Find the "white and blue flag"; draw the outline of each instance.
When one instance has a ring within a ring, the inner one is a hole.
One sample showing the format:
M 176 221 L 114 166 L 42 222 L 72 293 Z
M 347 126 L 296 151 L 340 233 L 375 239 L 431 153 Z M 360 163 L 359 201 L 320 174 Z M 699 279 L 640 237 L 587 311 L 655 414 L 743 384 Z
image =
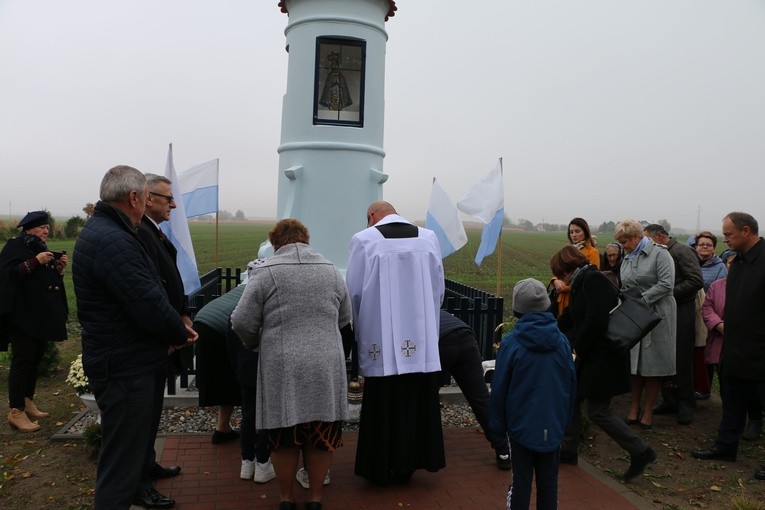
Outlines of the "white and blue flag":
M 186 217 L 189 218 L 218 212 L 218 182 L 219 160 L 217 159 L 191 167 L 180 175 L 180 184 L 183 191 L 182 199 Z
M 185 294 L 189 295 L 201 288 L 200 280 L 183 200 L 178 200 L 176 204 L 176 208 L 172 210 L 169 221 L 160 223 L 160 227 L 176 248 L 177 252 L 176 264 L 182 279 Z M 173 162 L 172 145 L 170 143 L 165 172 L 165 177 L 172 181 L 172 194 L 176 197 L 183 196 L 181 182 L 176 173 Z
M 464 213 L 477 218 L 484 224 L 480 245 L 475 258 L 475 264 L 480 265 L 484 257 L 493 253 L 497 243 L 504 219 L 504 190 L 501 165 L 499 162 L 488 174 L 470 188 L 467 193 L 457 204 L 457 208 Z
M 435 232 L 439 242 L 442 259 L 457 251 L 467 243 L 467 237 L 457 209 L 447 194 L 434 178 L 432 188 L 431 196 L 426 218 L 425 227 Z

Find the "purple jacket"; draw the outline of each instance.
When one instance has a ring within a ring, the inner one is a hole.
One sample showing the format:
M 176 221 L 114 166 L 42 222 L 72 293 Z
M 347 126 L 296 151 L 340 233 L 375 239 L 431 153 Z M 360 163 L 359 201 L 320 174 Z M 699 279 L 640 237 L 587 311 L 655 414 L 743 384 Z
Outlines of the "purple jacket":
M 702 306 L 702 316 L 706 326 L 709 331 L 705 351 L 705 360 L 707 364 L 715 364 L 719 363 L 723 339 L 723 335 L 714 328 L 723 321 L 726 296 L 726 286 L 727 278 L 721 278 L 711 283 L 706 294 L 705 300 Z

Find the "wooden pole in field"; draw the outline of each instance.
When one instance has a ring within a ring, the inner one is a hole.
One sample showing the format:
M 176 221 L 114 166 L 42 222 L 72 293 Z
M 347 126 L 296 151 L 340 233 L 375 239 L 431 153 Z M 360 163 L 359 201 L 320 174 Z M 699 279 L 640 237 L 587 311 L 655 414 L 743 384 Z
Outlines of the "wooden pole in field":
M 502 257 L 502 228 L 504 221 L 503 217 L 502 223 L 498 237 L 498 244 L 497 271 L 496 292 L 495 296 L 500 297 L 501 279 Z M 502 157 L 500 157 L 499 159 L 500 167 L 500 171 L 503 175 Z M 504 181 L 502 181 L 503 185 L 504 187 Z
M 214 265 L 215 268 L 219 267 L 219 262 L 220 264 L 219 257 L 219 212 L 220 211 L 216 212 L 215 227 L 215 242 Z

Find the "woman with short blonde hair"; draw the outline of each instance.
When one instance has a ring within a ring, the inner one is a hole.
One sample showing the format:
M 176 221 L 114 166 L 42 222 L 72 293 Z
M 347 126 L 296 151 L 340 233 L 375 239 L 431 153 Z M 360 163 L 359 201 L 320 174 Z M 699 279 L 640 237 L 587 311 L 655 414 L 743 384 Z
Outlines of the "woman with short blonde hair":
M 673 260 L 666 247 L 656 244 L 643 235 L 643 229 L 639 222 L 632 220 L 623 220 L 617 223 L 614 239 L 621 245 L 625 252 L 620 271 L 622 290 L 637 288 L 646 302 L 655 310 L 663 320 L 630 351 L 632 402 L 626 420 L 628 424 L 637 424 L 646 429 L 651 427 L 653 418 L 653 410 L 663 379 L 676 374 L 676 304 L 673 294 L 675 275 L 675 268 Z M 645 391 L 645 402 L 641 413 L 641 398 Z

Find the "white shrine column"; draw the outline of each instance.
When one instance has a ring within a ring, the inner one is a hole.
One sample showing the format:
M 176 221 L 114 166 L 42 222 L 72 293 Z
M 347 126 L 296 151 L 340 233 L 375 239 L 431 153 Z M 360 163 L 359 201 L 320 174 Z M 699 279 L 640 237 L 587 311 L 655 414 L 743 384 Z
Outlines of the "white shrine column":
M 294 217 L 305 223 L 310 232 L 310 244 L 343 271 L 347 268 L 348 247 L 352 235 L 366 226 L 366 210 L 371 202 L 382 198 L 382 185 L 388 178 L 383 172 L 384 88 L 386 42 L 385 20 L 396 10 L 393 0 L 283 0 L 278 4 L 290 18 L 285 30 L 287 49 L 289 54 L 287 88 L 283 101 L 278 186 L 277 216 L 281 218 Z

